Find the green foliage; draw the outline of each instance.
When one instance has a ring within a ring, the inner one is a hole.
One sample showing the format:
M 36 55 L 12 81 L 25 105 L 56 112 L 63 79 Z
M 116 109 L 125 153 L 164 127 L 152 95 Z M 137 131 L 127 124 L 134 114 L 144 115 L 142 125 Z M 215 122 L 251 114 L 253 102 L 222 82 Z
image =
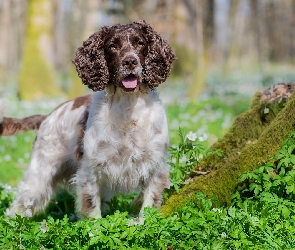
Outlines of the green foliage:
M 179 193 L 179 187 L 184 184 L 186 178 L 190 173 L 192 169 L 198 167 L 200 160 L 204 157 L 215 154 L 221 157 L 221 151 L 219 150 L 214 151 L 206 149 L 203 142 L 207 140 L 207 135 L 206 134 L 201 137 L 197 137 L 197 135 L 191 131 L 187 134 L 184 133 L 183 130 L 179 129 L 180 142 L 178 146 L 175 145 L 171 147 L 170 152 L 171 157 L 168 162 L 171 167 L 170 180 L 172 184 L 171 191 L 175 190 Z
M 221 207 L 215 199 L 209 199 L 202 193 L 196 193 L 191 199 L 187 198 L 185 205 L 167 217 L 163 217 L 161 213 L 153 208 L 145 208 L 145 225 L 136 225 L 130 226 L 128 213 L 116 211 L 113 215 L 109 215 L 104 218 L 95 220 L 86 218 L 82 221 L 72 222 L 67 215 L 60 219 L 55 219 L 48 217 L 40 221 L 19 217 L 9 219 L 0 215 L 0 248 L 5 249 L 170 249 L 258 249 L 295 249 L 295 204 L 293 194 L 289 187 L 294 165 L 293 156 L 295 145 L 295 133 L 293 132 L 285 141 L 281 149 L 277 155 L 268 161 L 258 165 L 256 169 L 246 174 L 241 175 L 244 185 L 244 189 L 234 194 L 232 205 L 228 207 Z M 12 190 L 6 186 L 0 188 L 0 207 L 3 212 L 12 198 Z M 181 131 L 180 133 L 183 150 L 193 155 L 191 143 Z M 118 207 L 124 208 L 126 202 L 122 197 L 118 197 L 109 203 L 113 208 Z M 279 184 L 275 177 L 280 175 Z
M 169 105 L 167 107 L 167 113 L 169 125 L 169 133 L 171 145 L 179 143 L 179 134 L 178 130 L 180 126 L 187 131 L 193 131 L 200 135 L 207 132 L 209 135 L 208 141 L 205 145 L 210 145 L 223 136 L 231 125 L 234 117 L 238 115 L 249 107 L 249 100 L 240 96 L 233 96 L 229 99 L 215 98 L 210 98 L 203 100 L 189 101 L 185 98 L 182 98 L 177 104 Z
M 295 136 L 295 132 L 292 132 L 288 138 L 284 142 L 281 149 L 279 151 L 274 157 L 267 161 L 262 163 L 255 169 L 249 173 L 245 173 L 241 175 L 241 180 L 247 182 L 247 188 L 243 192 L 247 196 L 256 198 L 262 196 L 260 195 L 265 195 L 265 192 L 269 192 L 275 195 L 280 198 L 291 200 L 295 200 Z
M 185 200 L 184 197 L 201 191 L 210 197 L 216 197 L 222 205 L 230 205 L 231 200 L 231 196 L 236 190 L 240 182 L 238 178 L 242 173 L 248 172 L 254 169 L 258 162 L 262 162 L 273 156 L 277 153 L 286 137 L 294 130 L 295 111 L 294 113 L 295 97 L 294 95 L 278 104 L 274 102 L 267 103 L 260 100 L 260 96 L 258 92 L 253 98 L 253 102 L 249 110 L 236 117 L 233 124 L 223 138 L 220 139 L 210 147 L 214 150 L 221 149 L 223 153 L 223 159 L 215 155 L 208 156 L 201 161 L 202 166 L 209 167 L 214 170 L 209 175 L 203 176 L 199 176 L 189 183 L 182 187 L 179 193 L 172 194 L 160 210 L 166 215 L 171 213 L 184 204 Z M 263 111 L 266 106 L 272 111 L 266 114 Z
M 0 248 L 5 249 L 16 249 L 20 248 L 31 249 L 157 249 L 166 249 L 170 246 L 174 249 L 291 249 L 295 247 L 295 222 L 294 203 L 286 203 L 282 200 L 272 203 L 267 199 L 241 201 L 227 208 L 219 207 L 214 200 L 208 199 L 203 193 L 197 193 L 192 200 L 188 201 L 183 207 L 171 215 L 164 218 L 160 212 L 153 208 L 145 209 L 145 225 L 128 226 L 129 220 L 126 213 L 117 212 L 113 215 L 98 220 L 86 219 L 76 222 L 70 222 L 67 216 L 62 219 L 55 220 L 51 217 L 39 222 L 24 218 L 18 217 L 11 219 L 0 216 Z M 282 216 L 281 210 L 289 210 Z

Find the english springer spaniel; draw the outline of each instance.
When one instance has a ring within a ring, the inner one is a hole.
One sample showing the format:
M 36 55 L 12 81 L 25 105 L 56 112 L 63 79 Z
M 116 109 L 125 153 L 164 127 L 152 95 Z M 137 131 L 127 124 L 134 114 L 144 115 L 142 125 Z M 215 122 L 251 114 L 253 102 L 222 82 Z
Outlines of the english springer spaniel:
M 110 200 L 116 194 L 134 191 L 140 192 L 134 202 L 140 203 L 139 221 L 143 222 L 143 211 L 145 207 L 160 206 L 163 190 L 170 186 L 169 177 L 169 169 L 166 163 L 168 145 L 169 141 L 166 114 L 155 88 L 166 80 L 170 72 L 172 63 L 176 58 L 174 53 L 166 41 L 149 25 L 144 21 L 124 25 L 107 26 L 92 35 L 77 49 L 74 62 L 79 76 L 84 84 L 94 91 L 92 95 L 82 96 L 62 104 L 47 116 L 37 115 L 21 119 L 9 118 L 5 117 L 0 125 L 0 135 L 4 136 L 31 129 L 38 129 L 29 166 L 25 173 L 24 181 L 19 184 L 17 196 L 7 212 L 7 216 L 22 215 L 33 215 L 44 210 L 47 205 L 60 186 L 70 189 L 74 188 L 76 195 L 76 207 L 78 215 L 99 218 L 108 207 L 105 202 Z

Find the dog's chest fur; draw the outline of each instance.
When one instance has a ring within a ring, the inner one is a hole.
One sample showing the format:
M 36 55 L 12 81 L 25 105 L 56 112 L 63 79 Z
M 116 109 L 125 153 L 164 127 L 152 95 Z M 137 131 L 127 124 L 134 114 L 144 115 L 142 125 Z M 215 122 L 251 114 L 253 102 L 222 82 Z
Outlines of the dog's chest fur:
M 95 175 L 108 183 L 110 188 L 123 192 L 138 188 L 144 184 L 157 170 L 159 162 L 165 161 L 168 141 L 167 123 L 165 113 L 161 103 L 156 93 L 149 91 L 149 94 L 140 92 L 130 95 L 123 92 L 118 92 L 113 95 L 106 95 L 102 92 L 94 94 L 92 102 L 89 111 L 89 117 L 92 117 L 87 122 L 84 140 L 84 156 L 82 160 L 91 161 L 92 170 Z

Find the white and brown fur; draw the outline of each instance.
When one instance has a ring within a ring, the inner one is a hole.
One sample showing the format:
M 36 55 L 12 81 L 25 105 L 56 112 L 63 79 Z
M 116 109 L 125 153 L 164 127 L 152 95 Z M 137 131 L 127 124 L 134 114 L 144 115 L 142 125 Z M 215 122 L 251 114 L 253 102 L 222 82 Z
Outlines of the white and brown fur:
M 176 57 L 168 44 L 147 24 L 143 21 L 127 25 L 119 25 L 111 27 L 105 27 L 82 44 L 88 47 L 90 43 L 94 44 L 93 40 L 102 47 L 109 75 L 115 73 L 115 76 L 108 76 L 109 81 L 103 86 L 96 86 L 94 80 L 86 77 L 93 77 L 93 73 L 81 71 L 87 67 L 87 60 L 77 57 L 87 57 L 86 49 L 82 47 L 78 49 L 74 63 L 83 82 L 95 91 L 93 94 L 77 98 L 60 105 L 49 116 L 31 116 L 31 125 L 22 127 L 17 125 L 24 120 L 13 120 L 5 117 L 0 126 L 2 135 L 9 135 L 22 130 L 33 129 L 38 129 L 29 166 L 25 173 L 24 181 L 19 184 L 17 196 L 6 213 L 10 216 L 17 214 L 25 215 L 26 208 L 23 203 L 31 200 L 30 207 L 33 214 L 43 211 L 60 186 L 73 190 L 76 194 L 76 208 L 78 214 L 99 219 L 107 208 L 106 201 L 110 200 L 115 194 L 139 191 L 136 201 L 142 204 L 139 216 L 141 223 L 143 219 L 143 211 L 145 207 L 160 206 L 163 189 L 170 187 L 169 176 L 169 169 L 166 163 L 168 142 L 168 131 L 165 111 L 154 87 L 158 86 L 169 75 L 171 64 Z M 125 89 L 120 80 L 130 73 L 135 75 L 139 84 L 133 89 Z M 114 35 L 119 42 L 117 56 L 108 43 Z M 137 36 L 144 41 L 139 47 L 129 41 L 132 33 L 134 40 Z M 129 60 L 131 55 L 133 61 L 125 67 L 124 60 Z M 150 73 L 149 63 L 153 64 L 154 73 Z M 165 59 L 165 54 L 168 58 L 166 62 L 161 62 L 159 58 Z M 27 120 L 24 124 L 30 124 L 30 117 Z M 160 65 L 157 70 L 158 63 L 164 65 L 165 69 Z M 114 58 L 119 61 L 113 65 Z M 100 83 L 104 81 L 96 78 Z M 152 55 L 148 54 L 153 49 Z M 128 38 L 126 43 L 126 33 Z

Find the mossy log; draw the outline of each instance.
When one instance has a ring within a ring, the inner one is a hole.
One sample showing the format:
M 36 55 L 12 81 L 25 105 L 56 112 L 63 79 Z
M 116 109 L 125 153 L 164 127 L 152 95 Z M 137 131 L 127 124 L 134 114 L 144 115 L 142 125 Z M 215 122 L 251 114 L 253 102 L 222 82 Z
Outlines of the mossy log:
M 212 155 L 202 160 L 201 165 L 204 168 L 210 168 L 212 171 L 207 175 L 193 177 L 188 184 L 184 185 L 179 192 L 172 195 L 161 208 L 162 212 L 166 215 L 171 213 L 183 205 L 191 195 L 200 191 L 204 193 L 209 197 L 215 197 L 221 205 L 229 205 L 231 201 L 231 196 L 237 189 L 240 183 L 238 176 L 251 170 L 260 162 L 266 161 L 277 153 L 286 137 L 295 129 L 295 94 L 293 94 L 295 87 L 295 83 L 289 83 L 287 84 L 277 84 L 261 93 L 255 94 L 252 104 L 249 110 L 236 117 L 235 121 L 225 136 L 212 145 L 211 150 L 221 149 L 223 153 L 222 157 Z

